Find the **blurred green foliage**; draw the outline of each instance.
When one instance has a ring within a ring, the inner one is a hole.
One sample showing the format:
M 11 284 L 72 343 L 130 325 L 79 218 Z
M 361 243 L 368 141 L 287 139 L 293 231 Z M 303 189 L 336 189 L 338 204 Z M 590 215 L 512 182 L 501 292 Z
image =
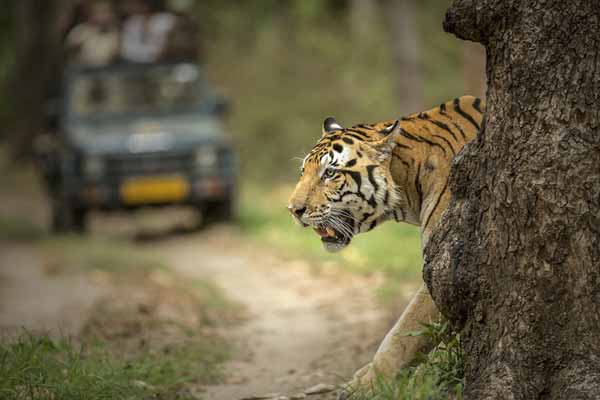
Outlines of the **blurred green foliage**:
M 295 158 L 302 158 L 319 138 L 323 119 L 333 114 L 345 125 L 389 119 L 402 115 L 395 90 L 395 80 L 400 72 L 393 63 L 390 51 L 389 25 L 381 6 L 367 38 L 355 39 L 347 2 L 297 1 L 265 1 L 209 2 L 198 10 L 204 28 L 203 38 L 208 70 L 214 81 L 232 100 L 231 128 L 240 150 L 244 177 L 262 181 L 288 181 L 296 178 L 299 162 Z M 418 2 L 419 36 L 421 43 L 421 62 L 426 104 L 433 106 L 464 93 L 460 75 L 461 62 L 460 43 L 442 30 L 441 25 L 449 0 L 426 0 Z

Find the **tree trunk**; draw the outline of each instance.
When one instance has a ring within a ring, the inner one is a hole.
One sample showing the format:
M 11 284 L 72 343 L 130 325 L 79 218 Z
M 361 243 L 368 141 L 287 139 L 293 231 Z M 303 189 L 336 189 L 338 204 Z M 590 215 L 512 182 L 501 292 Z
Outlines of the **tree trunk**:
M 350 16 L 351 28 L 353 35 L 353 42 L 357 42 L 361 45 L 370 44 L 373 34 L 373 29 L 377 21 L 377 0 L 351 0 L 349 4 L 350 6 Z
M 60 86 L 61 47 L 60 12 L 64 12 L 64 7 L 68 0 L 19 0 L 15 5 L 15 36 L 16 60 L 11 79 L 12 84 L 8 89 L 12 102 L 13 123 L 10 130 L 10 140 L 15 145 L 14 149 L 18 157 L 27 155 L 31 152 L 33 139 L 38 134 L 43 132 L 45 128 L 46 101 L 53 89 Z
M 424 278 L 438 307 L 463 333 L 465 356 L 465 399 L 600 399 L 600 113 L 600 2 L 593 0 L 456 0 L 449 9 L 443 27 L 461 38 L 482 43 L 487 49 L 487 119 L 477 139 L 466 147 L 456 160 L 450 182 L 454 198 L 426 248 Z
M 424 105 L 424 89 L 419 49 L 420 44 L 417 20 L 417 8 L 415 0 L 391 0 L 387 6 L 388 10 L 388 16 L 391 20 L 390 25 L 392 52 L 393 59 L 396 67 L 397 96 L 399 100 L 399 115 L 407 115 L 422 110 Z

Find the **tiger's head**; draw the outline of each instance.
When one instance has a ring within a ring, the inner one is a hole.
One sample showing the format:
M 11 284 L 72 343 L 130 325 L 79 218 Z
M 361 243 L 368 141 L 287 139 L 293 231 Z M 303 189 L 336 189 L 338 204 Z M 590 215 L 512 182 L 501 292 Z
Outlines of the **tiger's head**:
M 303 161 L 300 178 L 289 201 L 288 208 L 297 222 L 304 227 L 312 227 L 321 238 L 322 243 L 327 251 L 336 252 L 346 247 L 355 235 L 371 230 L 380 223 L 391 218 L 400 219 L 395 210 L 402 197 L 398 191 L 390 170 L 393 150 L 396 144 L 395 137 L 400 129 L 399 121 L 395 121 L 373 125 L 360 125 L 346 129 L 330 117 L 324 121 L 322 137 Z

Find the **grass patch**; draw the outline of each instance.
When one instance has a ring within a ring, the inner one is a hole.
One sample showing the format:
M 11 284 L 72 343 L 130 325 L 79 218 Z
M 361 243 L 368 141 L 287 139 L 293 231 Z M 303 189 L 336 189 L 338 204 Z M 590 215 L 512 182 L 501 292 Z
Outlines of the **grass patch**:
M 67 399 L 84 398 L 92 400 L 97 399 L 124 398 L 143 398 L 144 390 L 140 387 L 136 387 L 131 380 L 132 376 L 131 370 L 121 366 L 114 365 L 106 358 L 97 356 L 91 357 L 84 354 L 83 349 L 75 347 L 66 341 L 55 342 L 47 337 L 38 337 L 26 334 L 10 342 L 0 344 L 0 397 L 7 400 L 18 399 Z
M 44 239 L 36 243 L 38 251 L 42 252 L 50 272 L 56 275 L 81 272 L 88 273 L 110 287 L 111 293 L 95 305 L 80 334 L 75 340 L 56 339 L 27 333 L 10 340 L 0 340 L 0 399 L 33 399 L 37 400 L 84 399 L 140 399 L 177 400 L 198 399 L 200 385 L 220 383 L 224 375 L 222 364 L 231 356 L 231 346 L 217 332 L 216 328 L 239 320 L 242 311 L 239 306 L 230 302 L 219 289 L 209 282 L 183 279 L 171 272 L 155 254 L 109 237 L 91 237 L 64 236 Z
M 148 351 L 125 364 L 136 372 L 136 378 L 155 388 L 154 393 L 163 394 L 162 398 L 170 398 L 167 394 L 176 392 L 180 395 L 188 384 L 213 384 L 222 382 L 224 374 L 221 364 L 230 358 L 230 348 L 220 339 L 213 338 L 209 340 L 195 341 L 191 340 L 184 342 L 163 347 L 158 351 Z
M 107 352 L 98 347 L 88 347 L 75 344 L 67 340 L 53 340 L 46 336 L 37 336 L 30 334 L 24 334 L 17 338 L 0 344 L 0 398 L 8 400 L 35 399 L 61 400 L 74 399 L 98 400 L 119 399 L 195 399 L 184 389 L 184 385 L 191 382 L 212 383 L 220 379 L 220 371 L 213 366 L 225 360 L 227 356 L 224 346 L 208 343 L 191 345 L 187 343 L 160 354 L 148 352 L 129 360 L 116 360 Z
M 240 307 L 226 299 L 221 291 L 209 282 L 197 280 L 190 282 L 183 280 L 158 264 L 157 269 L 135 269 L 108 275 L 117 279 L 118 290 L 114 296 L 97 304 L 80 337 L 87 343 L 93 343 L 98 353 L 106 355 L 129 370 L 132 382 L 146 390 L 143 398 L 166 399 L 197 399 L 196 389 L 200 385 L 220 383 L 225 373 L 221 366 L 231 356 L 231 346 L 214 331 L 216 327 L 239 321 L 242 311 Z
M 355 393 L 351 396 L 351 400 L 446 400 L 450 399 L 461 400 L 464 383 L 464 364 L 462 347 L 459 334 L 453 331 L 448 322 L 441 322 L 430 324 L 424 324 L 421 331 L 410 333 L 411 336 L 426 336 L 434 343 L 439 343 L 429 354 L 420 354 L 416 361 L 417 366 L 406 369 L 394 380 L 379 379 L 372 393 Z
M 376 384 L 374 392 L 367 394 L 356 393 L 349 398 L 352 400 L 449 400 L 448 393 L 437 384 L 437 380 L 435 376 L 431 374 L 416 380 L 412 373 L 408 372 L 402 374 L 393 381 L 388 381 L 384 379 L 379 379 Z

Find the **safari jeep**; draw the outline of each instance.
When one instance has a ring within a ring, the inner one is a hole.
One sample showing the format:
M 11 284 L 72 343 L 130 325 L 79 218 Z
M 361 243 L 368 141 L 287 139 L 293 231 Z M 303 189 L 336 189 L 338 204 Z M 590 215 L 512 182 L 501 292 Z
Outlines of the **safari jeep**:
M 86 217 L 90 210 L 130 210 L 148 206 L 191 205 L 212 218 L 229 218 L 233 215 L 236 171 L 236 157 L 225 135 L 221 120 L 227 104 L 212 91 L 199 66 L 188 63 L 150 65 L 119 65 L 89 69 L 81 68 L 70 70 L 66 76 L 64 94 L 55 116 L 56 135 L 54 149 L 43 157 L 43 171 L 52 205 L 52 226 L 55 231 L 85 231 Z

